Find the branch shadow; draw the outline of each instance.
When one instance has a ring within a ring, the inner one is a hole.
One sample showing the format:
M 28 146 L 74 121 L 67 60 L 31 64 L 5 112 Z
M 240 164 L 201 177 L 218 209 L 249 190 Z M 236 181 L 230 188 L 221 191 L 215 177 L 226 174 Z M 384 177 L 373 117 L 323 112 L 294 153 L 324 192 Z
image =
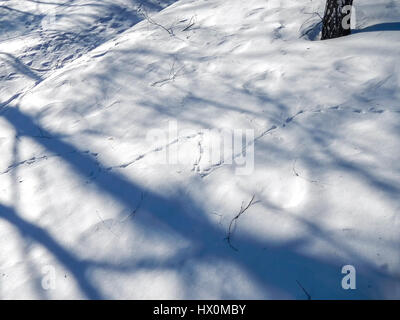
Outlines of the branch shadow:
M 188 240 L 192 246 L 188 249 L 181 250 L 171 258 L 160 261 L 154 259 L 128 260 L 111 263 L 107 261 L 92 261 L 82 260 L 58 242 L 45 230 L 22 218 L 15 210 L 4 205 L 0 206 L 0 217 L 12 224 L 23 234 L 28 236 L 47 249 L 64 265 L 73 273 L 83 294 L 92 299 L 105 297 L 98 284 L 91 281 L 88 272 L 95 268 L 125 273 L 145 269 L 169 268 L 181 273 L 187 288 L 186 296 L 190 296 L 190 285 L 198 277 L 195 266 L 197 262 L 210 263 L 217 259 L 240 267 L 266 292 L 276 290 L 283 297 L 307 298 L 295 281 L 300 282 L 310 293 L 313 298 L 364 298 L 380 297 L 378 290 L 381 281 L 395 282 L 399 280 L 369 262 L 348 247 L 345 243 L 331 237 L 327 231 L 305 219 L 298 219 L 299 223 L 307 229 L 309 236 L 302 236 L 292 240 L 269 241 L 261 240 L 252 235 L 235 235 L 235 242 L 239 249 L 236 253 L 223 241 L 227 234 L 208 220 L 206 209 L 193 197 L 170 197 L 153 192 L 147 192 L 146 200 L 141 210 L 141 216 L 151 216 L 162 222 L 168 229 Z M 143 186 L 129 179 L 118 171 L 105 166 L 92 154 L 64 141 L 61 135 L 45 129 L 39 125 L 37 118 L 21 111 L 14 107 L 5 107 L 0 115 L 17 131 L 19 136 L 31 139 L 49 152 L 58 156 L 71 167 L 71 171 L 83 180 L 92 182 L 100 192 L 106 194 L 119 201 L 125 208 L 132 209 L 136 207 L 136 196 L 143 192 Z M 331 244 L 352 257 L 355 265 L 361 268 L 358 274 L 358 286 L 365 288 L 371 286 L 375 291 L 368 290 L 353 292 L 344 292 L 340 286 L 342 261 L 314 256 L 304 253 L 303 248 L 312 245 L 313 236 Z M 358 167 L 335 153 L 328 154 L 342 170 L 355 174 L 379 190 L 383 190 L 393 197 L 398 196 L 399 188 L 393 181 L 385 180 L 377 175 Z M 283 102 L 284 91 L 277 100 L 258 89 L 245 86 L 241 90 L 243 94 L 256 96 L 261 103 L 274 104 L 277 108 L 276 112 L 269 111 L 274 122 L 284 122 L 288 126 L 294 123 L 290 107 Z M 215 110 L 246 112 L 240 106 L 221 102 L 211 98 L 207 99 L 192 94 L 187 96 L 188 102 L 215 106 Z M 148 99 L 140 103 L 145 106 L 194 123 L 197 118 L 186 114 L 177 116 L 168 112 L 161 101 Z M 327 132 L 318 132 L 314 128 L 304 128 L 305 135 L 313 137 L 316 143 L 326 147 Z M 163 232 L 153 226 L 150 219 L 137 217 L 128 221 L 150 232 Z M 273 151 L 286 159 L 290 154 L 286 150 L 278 149 Z M 319 163 L 310 155 L 309 162 L 310 166 L 318 167 Z M 264 203 L 265 211 L 277 210 L 272 204 Z M 225 293 L 224 298 L 237 297 L 238 292 Z M 309 290 L 310 283 L 317 283 L 319 287 Z M 191 207 L 189 211 L 182 207 L 183 201 Z M 119 75 L 113 69 L 108 74 Z M 253 116 L 263 116 L 260 112 Z M 118 125 L 108 122 L 109 126 Z M 176 192 L 183 194 L 184 189 Z M 360 239 L 366 242 L 372 239 Z M 198 124 L 206 126 L 207 122 Z M 142 51 L 143 56 L 149 54 Z
M 185 203 L 190 203 L 190 212 L 184 210 L 178 197 L 167 197 L 148 191 L 143 209 L 147 215 L 154 217 L 175 233 L 189 240 L 192 246 L 190 250 L 184 250 L 171 261 L 166 261 L 159 266 L 167 266 L 177 271 L 182 271 L 182 266 L 189 261 L 206 262 L 221 259 L 226 262 L 241 267 L 266 293 L 273 289 L 280 293 L 282 297 L 307 298 L 297 283 L 300 279 L 303 287 L 307 287 L 307 279 L 316 279 L 320 286 L 319 297 L 331 298 L 371 298 L 364 292 L 344 292 L 340 286 L 340 262 L 309 256 L 301 253 L 301 248 L 311 240 L 303 237 L 294 240 L 277 242 L 262 241 L 250 235 L 235 237 L 236 243 L 240 243 L 239 252 L 233 251 L 228 245 L 224 245 L 225 232 L 213 225 L 206 219 L 204 210 L 191 198 L 186 198 Z M 5 107 L 0 115 L 15 128 L 19 135 L 30 138 L 52 153 L 56 154 L 69 164 L 74 172 L 83 179 L 90 179 L 101 192 L 110 195 L 128 208 L 134 208 L 136 204 L 135 194 L 140 194 L 143 188 L 117 172 L 105 167 L 89 152 L 82 151 L 43 128 L 29 115 L 13 107 Z M 91 299 L 101 299 L 103 295 L 98 287 L 90 281 L 87 273 L 91 267 L 125 272 L 134 271 L 141 267 L 153 268 L 155 261 L 130 263 L 120 268 L 121 263 L 114 264 L 105 262 L 83 261 L 62 246 L 46 231 L 23 219 L 11 208 L 0 204 L 0 217 L 16 227 L 21 234 L 29 237 L 47 249 L 63 265 L 71 271 L 78 283 L 82 293 Z M 380 281 L 390 281 L 392 277 L 370 265 L 355 252 L 350 252 L 356 262 L 363 266 L 363 271 L 358 274 L 359 283 L 377 288 Z M 310 233 L 334 243 L 318 226 L 299 220 L 310 229 Z M 130 221 L 148 230 L 157 232 L 147 219 L 135 219 Z M 196 276 L 195 272 L 185 271 L 185 281 L 192 281 Z M 40 137 L 39 132 L 52 139 Z M 333 243 L 342 248 L 343 244 Z M 266 205 L 266 210 L 272 209 Z
M 71 272 L 78 284 L 83 294 L 84 294 L 90 299 L 101 299 L 102 295 L 91 282 L 88 278 L 86 274 L 89 265 L 75 256 L 55 240 L 48 232 L 24 219 L 17 214 L 12 208 L 0 204 L 0 218 L 6 221 L 15 227 L 21 235 L 22 237 L 31 239 L 45 248 L 65 267 Z
M 43 78 L 32 70 L 19 59 L 13 55 L 5 52 L 0 52 L 0 56 L 4 55 L 6 57 L 5 61 L 9 63 L 15 70 L 16 71 L 23 75 L 24 75 L 33 80 L 37 83 L 36 84 L 40 83 L 43 79 Z

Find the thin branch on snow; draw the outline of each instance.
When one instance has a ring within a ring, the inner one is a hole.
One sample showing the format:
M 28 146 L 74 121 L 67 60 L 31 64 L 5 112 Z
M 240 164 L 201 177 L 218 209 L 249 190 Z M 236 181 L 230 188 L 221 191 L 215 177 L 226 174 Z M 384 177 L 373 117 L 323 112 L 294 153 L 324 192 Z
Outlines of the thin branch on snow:
M 309 14 L 313 16 L 316 15 L 321 19 L 322 22 L 323 18 L 320 13 L 316 12 L 310 12 L 312 13 L 308 12 L 304 12 L 305 14 Z
M 143 192 L 141 192 L 141 196 L 139 201 L 136 207 L 128 216 L 124 218 L 122 222 L 123 222 L 130 218 L 130 217 L 135 215 L 141 207 L 142 204 L 146 196 L 147 195 Z
M 228 229 L 228 233 L 226 239 L 229 245 L 234 251 L 238 251 L 238 249 L 232 245 L 231 241 L 233 234 L 235 230 L 237 221 L 241 215 L 245 213 L 249 208 L 259 202 L 260 201 L 254 201 L 255 197 L 255 195 L 253 195 L 250 201 L 247 205 L 248 206 L 244 207 L 244 202 L 242 202 L 241 208 L 239 212 L 231 221 Z
M 120 236 L 118 235 L 114 232 L 112 231 L 112 227 L 108 227 L 106 223 L 100 215 L 98 211 L 96 209 L 96 213 L 98 217 L 99 218 L 106 229 L 115 236 L 118 237 Z
M 183 29 L 182 28 L 182 32 L 188 31 L 190 28 L 194 26 L 196 22 L 195 19 L 197 17 L 193 16 L 192 16 L 187 26 Z
M 293 164 L 292 168 L 293 174 L 297 177 L 302 179 L 310 183 L 320 185 L 321 187 L 328 186 L 329 186 L 329 184 L 321 182 L 317 180 L 315 180 L 309 179 L 305 177 L 300 174 L 299 173 L 296 168 L 297 160 L 299 159 L 296 159 Z
M 305 24 L 309 22 L 310 20 L 314 18 L 314 16 L 318 16 L 320 19 L 321 20 L 305 32 L 301 34 L 299 38 L 301 38 L 308 35 L 316 29 L 322 27 L 323 19 L 323 17 L 317 12 L 310 13 L 306 12 L 304 13 L 307 14 L 311 15 L 311 17 L 306 20 L 300 27 L 299 30 L 302 30 Z
M 140 6 L 139 7 L 136 11 L 140 14 L 151 24 L 159 27 L 166 31 L 170 36 L 175 36 L 172 26 L 168 28 L 159 23 L 155 21 L 148 15 L 147 11 Z
M 308 300 L 312 300 L 312 297 L 311 296 L 305 289 L 297 279 L 296 281 L 297 283 L 302 290 L 305 294 L 306 295 Z
M 184 67 L 181 67 L 177 70 L 175 69 L 176 61 L 174 61 L 170 69 L 169 75 L 168 78 L 161 80 L 155 82 L 150 85 L 153 86 L 162 86 L 168 82 L 173 81 L 175 80 L 179 73 Z
M 210 214 L 212 214 L 219 217 L 219 225 L 222 225 L 221 221 L 223 217 L 223 215 L 215 211 Z
M 311 183 L 320 183 L 316 180 L 314 180 L 308 179 L 302 176 L 297 172 L 296 168 L 296 164 L 298 159 L 296 159 L 293 164 L 292 170 L 294 175 Z

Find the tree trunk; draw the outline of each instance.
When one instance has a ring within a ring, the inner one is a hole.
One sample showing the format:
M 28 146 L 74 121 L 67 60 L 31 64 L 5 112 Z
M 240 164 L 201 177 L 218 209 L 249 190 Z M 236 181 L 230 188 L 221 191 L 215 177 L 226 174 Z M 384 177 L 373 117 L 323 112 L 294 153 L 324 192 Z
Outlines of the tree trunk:
M 348 35 L 351 33 L 351 9 L 353 4 L 353 0 L 327 0 L 325 12 L 323 19 L 323 23 L 322 34 L 321 40 L 331 39 L 340 37 Z

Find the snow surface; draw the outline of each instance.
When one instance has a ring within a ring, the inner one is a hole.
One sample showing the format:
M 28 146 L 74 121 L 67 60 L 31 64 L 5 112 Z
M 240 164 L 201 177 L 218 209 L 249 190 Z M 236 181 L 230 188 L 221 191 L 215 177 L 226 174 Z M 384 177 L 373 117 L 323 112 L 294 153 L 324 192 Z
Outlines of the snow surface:
M 59 1 L 7 0 L 0 2 L 0 299 L 99 299 L 280 299 L 321 299 L 400 298 L 400 198 L 400 88 L 400 4 L 392 0 L 356 0 L 356 32 L 349 37 L 318 42 L 319 22 L 326 1 L 276 0 L 84 1 Z M 211 158 L 208 153 L 223 132 L 247 132 L 251 133 L 233 160 Z M 342 266 L 353 265 L 357 271 L 357 290 L 342 290 Z M 50 269 L 55 271 L 55 288 L 43 290 L 43 280 Z M 179 159 L 164 161 L 167 154 L 178 152 Z M 254 203 L 239 215 L 254 196 Z M 236 223 L 229 235 L 230 222 Z M 254 150 L 254 169 L 250 166 Z

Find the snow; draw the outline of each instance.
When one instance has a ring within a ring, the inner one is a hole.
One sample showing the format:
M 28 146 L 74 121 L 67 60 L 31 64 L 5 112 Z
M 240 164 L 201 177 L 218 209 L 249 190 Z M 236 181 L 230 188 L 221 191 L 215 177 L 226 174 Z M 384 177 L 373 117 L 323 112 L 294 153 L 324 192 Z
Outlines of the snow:
M 400 169 L 399 161 L 400 72 L 400 5 L 391 0 L 356 0 L 356 31 L 350 37 L 318 42 L 318 15 L 323 13 L 324 1 L 294 0 L 258 0 L 236 1 L 208 0 L 152 1 L 58 1 L 58 5 L 13 0 L 0 2 L 0 299 L 282 299 L 308 299 L 302 288 L 314 299 L 391 299 L 400 297 L 399 215 Z M 342 266 L 353 265 L 357 271 L 357 290 L 342 290 Z M 255 202 L 237 218 L 234 230 L 227 242 L 229 225 L 254 196 Z M 53 270 L 56 284 L 49 290 L 43 290 L 43 279 Z M 215 153 L 224 141 L 222 157 Z

